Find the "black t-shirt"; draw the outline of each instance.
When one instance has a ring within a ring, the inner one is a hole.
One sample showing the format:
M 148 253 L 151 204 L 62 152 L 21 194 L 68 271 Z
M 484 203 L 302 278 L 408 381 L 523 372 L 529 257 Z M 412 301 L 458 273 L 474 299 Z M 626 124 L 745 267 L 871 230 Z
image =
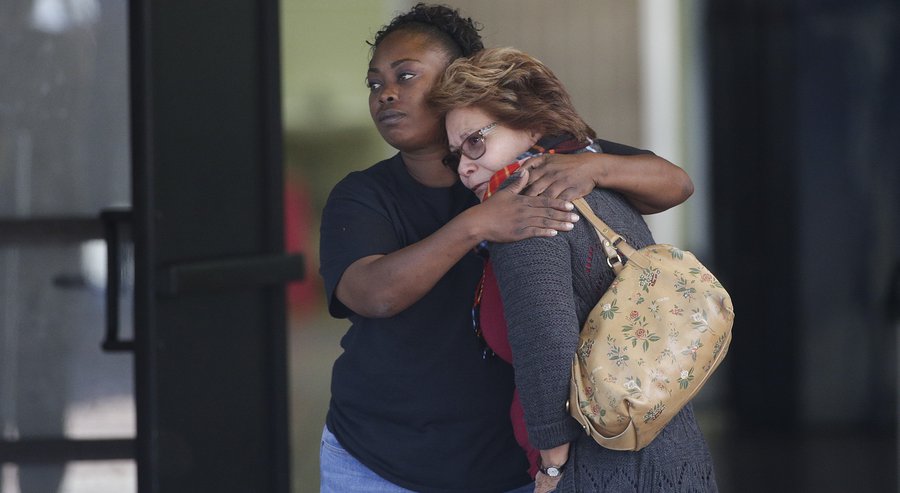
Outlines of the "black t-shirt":
M 472 330 L 471 311 L 475 287 L 482 272 L 482 260 L 474 254 L 467 254 L 421 300 L 394 317 L 381 319 L 364 318 L 353 313 L 334 296 L 335 288 L 346 267 L 362 257 L 393 252 L 426 238 L 467 208 L 477 203 L 476 197 L 459 182 L 448 188 L 429 188 L 415 181 L 408 173 L 399 154 L 366 170 L 352 173 L 335 186 L 323 212 L 319 260 L 332 316 L 348 318 L 353 323 L 340 343 L 344 351 L 334 364 L 327 426 L 347 451 L 382 477 L 405 488 L 426 492 L 504 492 L 529 483 L 527 458 L 514 439 L 509 413 L 514 383 L 511 366 L 496 358 L 483 359 L 480 345 Z

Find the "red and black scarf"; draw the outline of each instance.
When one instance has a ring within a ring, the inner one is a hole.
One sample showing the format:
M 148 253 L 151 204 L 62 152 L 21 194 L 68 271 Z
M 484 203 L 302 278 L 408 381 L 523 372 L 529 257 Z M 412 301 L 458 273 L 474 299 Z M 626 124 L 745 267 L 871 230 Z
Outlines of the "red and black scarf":
M 490 179 L 487 189 L 482 197 L 482 201 L 486 200 L 495 193 L 508 178 L 519 169 L 526 160 L 535 157 L 545 154 L 568 154 L 577 152 L 591 145 L 593 141 L 580 141 L 574 138 L 570 134 L 559 136 L 545 137 L 540 139 L 528 150 L 516 157 L 516 161 L 498 170 Z

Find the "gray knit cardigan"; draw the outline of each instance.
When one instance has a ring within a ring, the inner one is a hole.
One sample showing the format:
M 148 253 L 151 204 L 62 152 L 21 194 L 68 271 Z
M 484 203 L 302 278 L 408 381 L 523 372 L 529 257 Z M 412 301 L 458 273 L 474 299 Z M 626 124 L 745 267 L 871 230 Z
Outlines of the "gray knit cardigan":
M 536 238 L 491 246 L 491 258 L 501 293 L 513 356 L 517 388 L 524 408 L 529 439 L 536 448 L 548 449 L 572 441 L 570 456 L 557 492 L 704 492 L 717 491 L 711 457 L 690 405 L 680 412 L 650 445 L 638 452 L 611 451 L 596 444 L 566 411 L 571 369 L 580 331 L 590 311 L 613 280 L 612 270 L 608 267 L 596 233 L 587 220 L 580 220 L 571 231 L 546 238 Z M 586 197 L 593 210 L 631 245 L 637 248 L 653 243 L 652 236 L 642 217 L 618 193 L 597 189 Z

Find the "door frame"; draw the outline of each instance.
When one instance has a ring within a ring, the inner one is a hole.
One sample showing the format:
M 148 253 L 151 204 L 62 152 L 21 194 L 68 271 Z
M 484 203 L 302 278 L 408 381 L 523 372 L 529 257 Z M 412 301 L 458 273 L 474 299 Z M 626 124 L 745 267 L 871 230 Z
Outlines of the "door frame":
M 216 2 L 130 1 L 133 198 L 135 253 L 135 313 L 138 489 L 142 493 L 185 491 L 258 491 L 287 492 L 290 488 L 285 296 L 283 283 L 303 275 L 299 256 L 284 256 L 278 0 L 223 0 Z M 233 318 L 222 320 L 220 314 L 235 309 Z

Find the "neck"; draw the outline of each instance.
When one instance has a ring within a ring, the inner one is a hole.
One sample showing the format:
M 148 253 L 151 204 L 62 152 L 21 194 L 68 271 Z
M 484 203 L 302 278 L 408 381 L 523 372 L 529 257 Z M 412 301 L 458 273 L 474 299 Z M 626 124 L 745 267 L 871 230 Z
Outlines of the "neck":
M 418 182 L 429 187 L 449 187 L 455 184 L 458 180 L 458 175 L 443 164 L 442 160 L 447 151 L 442 147 L 437 149 L 409 152 L 401 151 L 401 156 L 408 171 L 413 178 Z

